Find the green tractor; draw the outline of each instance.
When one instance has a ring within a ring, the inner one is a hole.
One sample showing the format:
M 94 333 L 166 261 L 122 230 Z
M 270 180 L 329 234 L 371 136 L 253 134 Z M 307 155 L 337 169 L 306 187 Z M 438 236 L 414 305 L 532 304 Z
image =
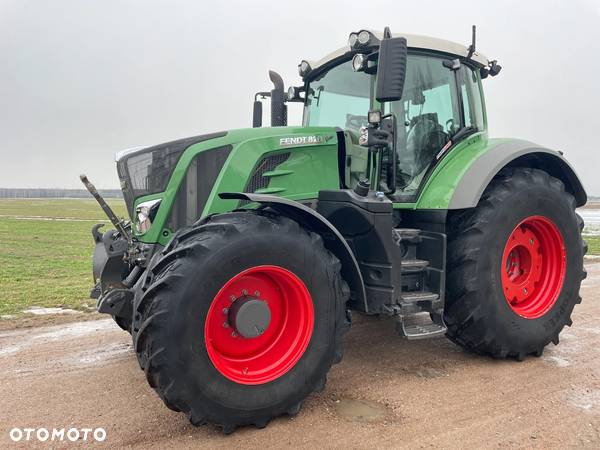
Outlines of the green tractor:
M 255 94 L 254 128 L 217 132 L 117 154 L 117 168 L 131 222 L 117 218 L 84 175 L 83 180 L 116 227 L 101 234 L 98 224 L 91 231 L 96 244 L 93 268 L 99 312 L 110 314 L 133 338 L 135 352 L 148 381 L 169 408 L 184 412 L 194 425 L 214 423 L 228 433 L 243 425 L 265 426 L 274 416 L 297 414 L 305 397 L 323 390 L 330 367 L 342 359 L 343 335 L 351 325 L 351 313 L 386 316 L 395 321 L 400 335 L 412 340 L 444 335 L 467 350 L 497 358 L 523 359 L 528 355 L 540 356 L 548 343 L 557 343 L 579 297 L 586 245 L 581 236 L 583 222 L 574 210 L 588 201 L 582 184 L 562 153 L 521 140 L 488 138 L 482 80 L 499 74 L 501 66 L 476 51 L 474 35 L 469 47 L 434 38 L 390 33 L 388 28 L 382 34 L 365 30 L 350 34 L 347 45 L 318 61 L 301 61 L 299 68 L 302 84 L 285 90 L 280 76 L 270 71 L 273 90 Z M 304 104 L 303 126 L 286 126 L 288 102 Z M 272 127 L 261 128 L 261 98 L 270 97 Z

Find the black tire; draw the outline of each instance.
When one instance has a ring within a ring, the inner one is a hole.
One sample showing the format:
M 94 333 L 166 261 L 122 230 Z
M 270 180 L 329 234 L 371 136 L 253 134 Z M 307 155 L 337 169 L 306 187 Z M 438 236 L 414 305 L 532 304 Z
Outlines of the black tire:
M 529 353 L 540 357 L 545 346 L 551 342 L 558 344 L 560 333 L 564 326 L 572 323 L 570 316 L 576 303 L 582 302 L 579 293 L 580 285 L 586 274 L 582 263 L 587 247 L 581 236 L 583 221 L 575 212 L 576 205 L 573 196 L 566 191 L 562 182 L 543 171 L 529 168 L 504 169 L 487 187 L 477 207 L 454 213 L 449 217 L 446 305 L 444 316 L 448 328 L 447 337 L 465 349 L 499 358 L 511 357 L 521 361 Z M 548 218 L 556 225 L 562 236 L 566 253 L 566 270 L 560 293 L 552 307 L 539 318 L 523 318 L 512 310 L 507 301 L 502 288 L 501 276 L 503 248 L 512 231 L 523 219 L 534 215 L 540 215 Z
M 122 330 L 127 331 L 130 335 L 132 332 L 131 327 L 132 323 L 132 319 L 114 316 L 111 316 L 115 322 Z
M 340 274 L 341 264 L 335 256 L 325 249 L 321 237 L 304 229 L 294 221 L 267 210 L 236 212 L 211 216 L 193 227 L 178 232 L 151 269 L 151 281 L 136 307 L 140 326 L 134 334 L 135 346 L 148 381 L 169 408 L 186 413 L 192 424 L 215 423 L 228 433 L 238 426 L 251 424 L 262 428 L 274 417 L 284 414 L 296 414 L 307 395 L 324 388 L 327 373 L 331 366 L 342 359 L 342 335 L 349 327 L 346 310 L 349 291 Z M 239 384 L 227 378 L 215 368 L 208 355 L 202 331 L 212 299 L 227 281 L 244 270 L 258 265 L 276 265 L 293 273 L 302 280 L 310 292 L 314 309 L 314 325 L 308 346 L 300 358 L 290 370 L 275 380 L 256 385 Z

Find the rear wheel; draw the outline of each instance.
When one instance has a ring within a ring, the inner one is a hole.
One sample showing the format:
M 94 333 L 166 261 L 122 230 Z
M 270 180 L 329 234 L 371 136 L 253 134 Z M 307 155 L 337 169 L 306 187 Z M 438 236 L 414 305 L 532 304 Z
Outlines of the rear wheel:
M 304 398 L 312 392 L 323 389 L 329 367 L 342 358 L 341 335 L 348 327 L 345 310 L 348 290 L 340 275 L 341 266 L 336 257 L 326 250 L 320 237 L 304 229 L 292 220 L 264 211 L 230 213 L 213 216 L 193 228 L 180 231 L 152 269 L 152 280 L 137 306 L 136 348 L 150 384 L 170 408 L 185 412 L 193 424 L 216 423 L 229 433 L 238 425 L 254 424 L 259 427 L 265 426 L 271 418 L 285 413 L 296 414 Z
M 470 350 L 498 357 L 513 357 L 520 360 L 527 354 L 541 355 L 544 347 L 550 342 L 558 344 L 559 334 L 564 326 L 571 324 L 570 316 L 576 303 L 580 303 L 579 291 L 581 280 L 586 277 L 582 261 L 587 247 L 581 237 L 583 222 L 575 212 L 575 200 L 565 189 L 561 181 L 540 170 L 518 168 L 505 170 L 490 183 L 477 207 L 453 214 L 449 222 L 448 268 L 445 317 L 448 328 L 447 336 L 456 343 Z

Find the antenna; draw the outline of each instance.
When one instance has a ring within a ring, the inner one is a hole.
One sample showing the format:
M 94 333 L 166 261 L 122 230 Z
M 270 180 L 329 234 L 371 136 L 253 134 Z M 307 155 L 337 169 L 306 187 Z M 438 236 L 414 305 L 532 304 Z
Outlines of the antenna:
M 472 25 L 472 42 L 470 46 L 468 48 L 468 53 L 466 57 L 466 59 L 470 59 L 475 51 L 476 51 L 476 25 Z

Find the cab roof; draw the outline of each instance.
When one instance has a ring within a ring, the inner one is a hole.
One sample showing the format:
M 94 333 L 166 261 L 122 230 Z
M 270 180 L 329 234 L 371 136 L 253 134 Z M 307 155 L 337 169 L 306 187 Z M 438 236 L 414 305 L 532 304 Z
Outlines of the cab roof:
M 408 48 L 416 49 L 431 50 L 463 58 L 468 55 L 468 48 L 461 44 L 438 38 L 418 35 L 399 33 L 393 33 L 392 37 L 402 37 L 406 38 Z M 307 60 L 312 70 L 316 69 L 335 59 L 339 58 L 346 54 L 351 54 L 351 48 L 346 45 L 318 60 Z M 474 52 L 470 59 L 480 66 L 487 66 L 489 63 L 489 59 L 479 52 Z M 380 40 L 383 38 L 383 32 L 368 30 Z

